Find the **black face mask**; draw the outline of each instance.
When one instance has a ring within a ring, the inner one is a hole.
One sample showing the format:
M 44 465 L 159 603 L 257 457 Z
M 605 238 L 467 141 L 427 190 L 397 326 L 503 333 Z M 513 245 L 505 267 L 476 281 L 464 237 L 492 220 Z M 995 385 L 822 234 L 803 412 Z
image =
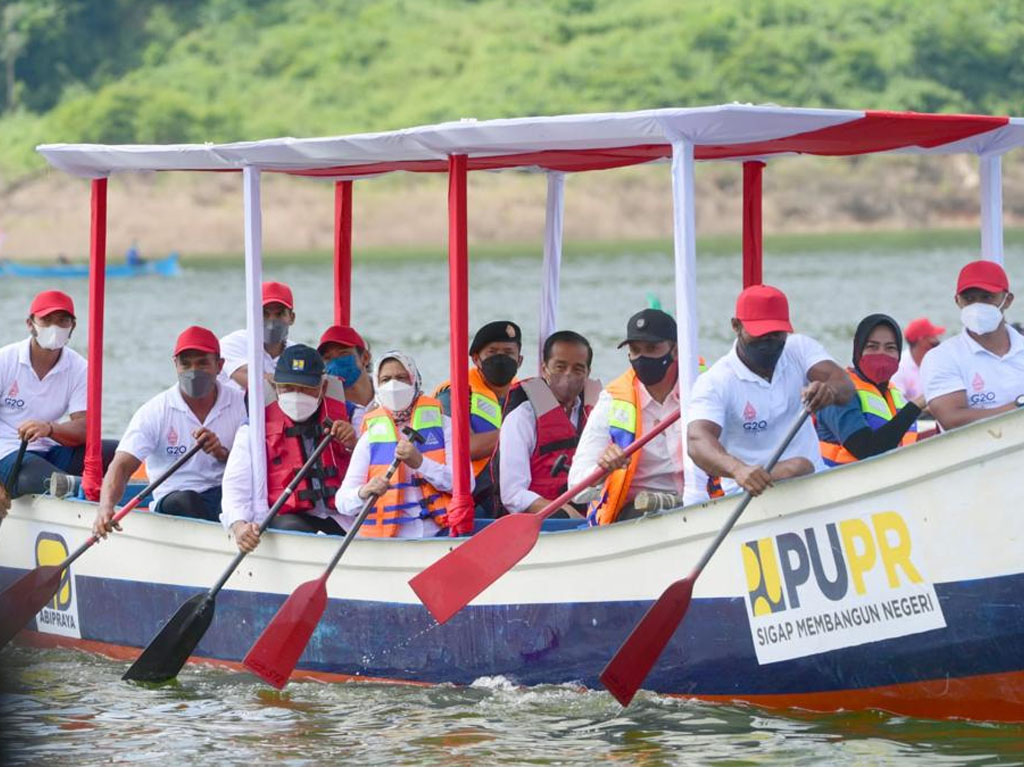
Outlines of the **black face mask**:
M 487 381 L 499 387 L 509 384 L 515 376 L 518 369 L 518 363 L 516 359 L 504 354 L 494 354 L 480 361 L 480 367 Z
M 744 343 L 740 342 L 745 361 L 758 370 L 764 372 L 772 372 L 783 352 L 786 341 L 785 337 L 781 338 L 767 338 Z
M 646 386 L 651 386 L 659 383 L 664 379 L 673 361 L 673 356 L 671 351 L 658 358 L 642 356 L 631 359 L 630 363 L 638 379 Z

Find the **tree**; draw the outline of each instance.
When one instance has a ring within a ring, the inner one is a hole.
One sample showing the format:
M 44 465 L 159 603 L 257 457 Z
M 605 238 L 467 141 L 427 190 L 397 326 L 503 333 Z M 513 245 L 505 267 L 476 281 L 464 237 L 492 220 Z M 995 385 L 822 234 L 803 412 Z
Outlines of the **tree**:
M 5 112 L 11 113 L 18 107 L 18 92 L 15 71 L 15 66 L 18 59 L 25 50 L 34 32 L 57 20 L 61 11 L 55 0 L 21 0 L 16 2 L 9 0 L 4 3 L 0 17 L 0 55 L 3 59 L 5 71 Z

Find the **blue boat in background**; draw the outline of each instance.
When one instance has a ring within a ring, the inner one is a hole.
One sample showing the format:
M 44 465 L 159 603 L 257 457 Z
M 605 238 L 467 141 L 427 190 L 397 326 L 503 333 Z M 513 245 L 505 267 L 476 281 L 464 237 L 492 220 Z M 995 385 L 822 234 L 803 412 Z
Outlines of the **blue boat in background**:
M 7 277 L 50 278 L 84 278 L 89 276 L 89 267 L 88 263 L 74 264 L 32 264 L 20 263 L 8 260 L 0 260 L 0 276 Z M 179 253 L 175 251 L 161 259 L 132 264 L 126 263 L 106 266 L 106 277 L 111 278 L 133 277 L 149 275 L 170 276 L 178 276 L 181 272 Z

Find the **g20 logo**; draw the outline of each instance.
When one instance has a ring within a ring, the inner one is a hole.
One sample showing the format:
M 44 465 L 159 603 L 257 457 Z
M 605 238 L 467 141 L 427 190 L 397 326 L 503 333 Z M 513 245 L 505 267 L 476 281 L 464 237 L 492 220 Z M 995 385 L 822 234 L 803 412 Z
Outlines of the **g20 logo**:
M 754 433 L 766 430 L 768 425 L 766 420 L 755 420 L 751 421 L 743 422 L 743 428 L 745 431 Z
M 178 455 L 182 455 L 188 451 L 187 447 L 183 445 L 179 445 L 175 446 L 167 446 L 166 449 L 167 454 L 173 456 Z
M 970 405 L 982 405 L 993 402 L 995 400 L 996 396 L 994 392 L 981 392 L 970 395 L 968 399 Z
M 5 397 L 4 402 L 5 407 L 19 409 L 23 409 L 25 406 L 25 400 L 11 397 Z

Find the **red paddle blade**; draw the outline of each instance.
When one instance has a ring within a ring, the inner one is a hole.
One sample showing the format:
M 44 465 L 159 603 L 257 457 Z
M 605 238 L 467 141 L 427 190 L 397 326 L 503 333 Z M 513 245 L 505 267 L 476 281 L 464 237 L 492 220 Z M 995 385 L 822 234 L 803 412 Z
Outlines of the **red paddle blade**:
M 512 514 L 495 521 L 414 577 L 409 583 L 419 598 L 438 622 L 443 624 L 501 576 L 517 564 L 535 545 L 540 532 L 543 520 L 534 514 Z
M 56 594 L 60 586 L 63 568 L 59 565 L 48 565 L 38 567 L 18 579 L 0 594 L 0 648 L 4 647 Z
M 601 682 L 623 706 L 628 706 L 637 691 L 641 686 L 683 618 L 690 604 L 694 579 L 688 577 L 671 584 L 645 614 L 600 675 Z
M 288 598 L 243 659 L 244 666 L 275 688 L 282 689 L 287 683 L 325 609 L 327 600 L 325 577 L 301 584 Z

